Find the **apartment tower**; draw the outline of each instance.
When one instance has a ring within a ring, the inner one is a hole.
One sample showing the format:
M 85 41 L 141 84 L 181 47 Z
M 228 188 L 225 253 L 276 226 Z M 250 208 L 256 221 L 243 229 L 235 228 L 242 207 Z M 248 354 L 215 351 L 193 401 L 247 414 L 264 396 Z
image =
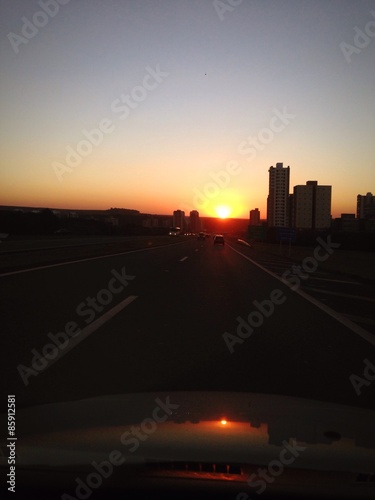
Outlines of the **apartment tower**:
M 269 227 L 289 227 L 288 207 L 290 174 L 290 166 L 283 168 L 283 163 L 276 163 L 276 167 L 271 166 L 269 170 L 269 192 L 267 200 L 267 221 Z

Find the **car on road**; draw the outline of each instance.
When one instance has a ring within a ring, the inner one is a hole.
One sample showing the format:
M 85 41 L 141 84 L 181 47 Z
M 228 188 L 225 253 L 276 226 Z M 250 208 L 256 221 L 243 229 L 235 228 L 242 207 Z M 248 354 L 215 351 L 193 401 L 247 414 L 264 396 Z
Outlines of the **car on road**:
M 169 230 L 169 236 L 177 236 L 181 235 L 181 228 L 179 227 L 171 227 Z
M 205 238 L 205 234 L 203 232 L 199 232 L 198 235 L 197 239 L 200 240 L 204 240 Z
M 215 235 L 214 238 L 214 245 L 224 245 L 225 243 L 223 235 Z

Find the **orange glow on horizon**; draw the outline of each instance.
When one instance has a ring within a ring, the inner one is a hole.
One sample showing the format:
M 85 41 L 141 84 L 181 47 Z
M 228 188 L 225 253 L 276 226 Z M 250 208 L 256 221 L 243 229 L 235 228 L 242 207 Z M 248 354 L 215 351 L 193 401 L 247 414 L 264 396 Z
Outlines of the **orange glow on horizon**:
M 4 192 L 0 205 L 4 206 L 46 208 L 76 210 L 107 210 L 114 207 L 138 210 L 142 213 L 149 213 L 165 215 L 172 215 L 173 211 L 181 207 L 173 201 L 163 199 L 150 201 L 150 198 L 125 198 L 116 194 L 116 196 L 96 192 L 94 197 L 87 193 L 85 197 L 82 193 L 72 193 L 66 197 L 64 192 L 57 193 L 52 190 L 43 189 L 40 193 L 29 186 L 29 190 L 20 188 Z M 239 201 L 230 199 L 227 204 L 211 205 L 203 210 L 192 205 L 191 209 L 198 209 L 202 217 L 217 217 L 224 220 L 232 218 L 249 219 L 249 210 L 258 205 L 261 213 L 261 219 L 265 220 L 267 215 L 266 207 L 259 203 L 243 200 Z M 356 207 L 353 200 L 345 200 L 335 204 L 333 199 L 332 208 L 332 219 L 340 217 L 342 213 L 356 213 Z M 185 208 L 185 213 L 189 215 L 189 210 Z

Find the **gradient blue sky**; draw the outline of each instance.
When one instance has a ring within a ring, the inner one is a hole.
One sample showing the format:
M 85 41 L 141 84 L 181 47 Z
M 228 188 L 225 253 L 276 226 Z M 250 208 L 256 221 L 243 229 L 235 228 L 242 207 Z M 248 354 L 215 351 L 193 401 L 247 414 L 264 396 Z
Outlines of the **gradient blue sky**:
M 265 218 L 269 167 L 279 161 L 291 167 L 291 187 L 312 180 L 333 186 L 332 213 L 355 212 L 357 195 L 375 190 L 375 2 L 367 0 L 246 0 L 219 16 L 213 0 L 70 0 L 26 43 L 20 44 L 16 53 L 9 39 L 9 33 L 21 35 L 25 17 L 30 20 L 41 8 L 37 0 L 1 0 L 1 125 L 0 204 L 76 208 L 96 208 L 125 207 L 153 213 L 169 213 L 178 208 L 199 210 L 202 215 L 214 215 L 217 205 L 228 204 L 232 216 L 247 217 L 250 209 L 258 207 Z M 55 161 L 66 165 L 67 146 L 74 148 L 85 138 L 81 130 L 97 128 L 103 119 L 111 120 L 112 130 L 71 172 L 66 172 L 59 180 L 52 166 Z M 112 104 L 141 84 L 149 67 L 168 73 L 122 121 Z M 254 154 L 240 154 L 239 146 L 272 124 L 276 109 L 295 116 Z M 340 46 L 343 42 L 354 45 L 355 27 L 364 30 L 367 25 L 374 35 L 347 61 Z M 229 162 L 237 162 L 236 174 L 229 174 L 225 187 L 212 187 L 212 172 L 225 170 Z M 204 200 L 196 197 L 197 191 L 209 193 Z

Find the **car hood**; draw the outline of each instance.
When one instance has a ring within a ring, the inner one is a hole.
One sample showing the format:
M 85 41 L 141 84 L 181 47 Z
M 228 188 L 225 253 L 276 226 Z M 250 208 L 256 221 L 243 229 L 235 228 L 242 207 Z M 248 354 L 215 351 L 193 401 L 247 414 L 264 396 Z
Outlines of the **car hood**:
M 291 397 L 248 393 L 174 392 L 124 394 L 42 405 L 18 410 L 16 418 L 17 465 L 56 465 L 88 464 L 95 460 L 104 459 L 114 449 L 120 450 L 128 462 L 163 461 L 206 461 L 242 463 L 267 463 L 277 457 L 286 446 L 299 446 L 293 468 L 311 467 L 321 470 L 348 470 L 369 473 L 375 472 L 375 434 L 373 430 L 375 411 Z

